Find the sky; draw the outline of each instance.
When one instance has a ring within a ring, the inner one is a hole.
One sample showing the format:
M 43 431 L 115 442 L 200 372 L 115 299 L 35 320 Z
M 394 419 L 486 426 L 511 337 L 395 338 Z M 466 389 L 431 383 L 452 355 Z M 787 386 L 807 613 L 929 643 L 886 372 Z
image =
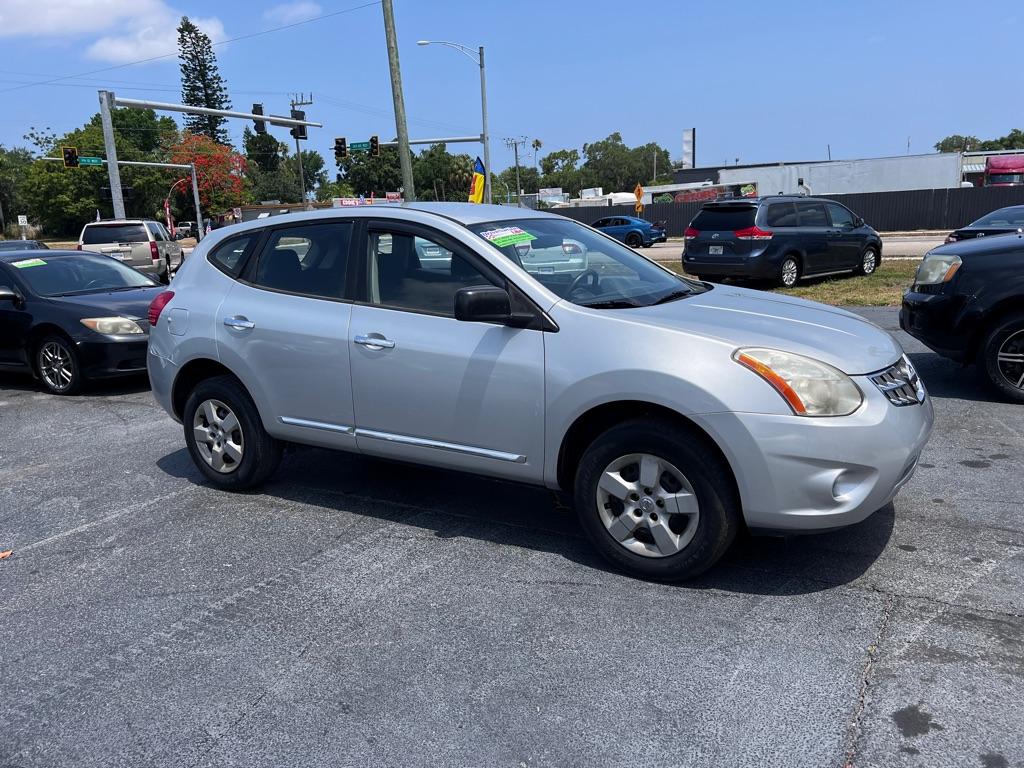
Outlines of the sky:
M 679 160 L 684 128 L 697 128 L 697 165 L 825 159 L 830 145 L 832 159 L 902 155 L 932 151 L 935 142 L 952 132 L 994 138 L 1024 124 L 1020 106 L 1024 75 L 1016 56 L 1024 33 L 1024 9 L 1017 0 L 990 0 L 972 5 L 944 0 L 717 2 L 713 0 L 649 0 L 638 4 L 601 0 L 393 0 L 410 136 L 423 139 L 480 132 L 479 69 L 467 56 L 448 47 L 415 45 L 419 39 L 447 40 L 485 49 L 492 159 L 496 172 L 513 163 L 505 138 L 527 138 L 524 165 L 534 161 L 528 142 L 541 139 L 541 154 L 598 140 L 617 130 L 629 146 L 657 141 Z M 182 14 L 194 19 L 218 44 L 215 50 L 235 108 L 245 111 L 261 101 L 267 113 L 286 114 L 291 93 L 313 94 L 306 116 L 325 125 L 311 130 L 307 148 L 321 151 L 333 171 L 333 137 L 391 139 L 395 130 L 381 7 L 365 0 L 218 0 L 0 0 L 0 145 L 17 147 L 30 126 L 49 127 L 59 134 L 85 123 L 98 109 L 96 90 L 105 88 L 125 97 L 174 102 L 180 99 L 175 27 Z M 238 145 L 246 121 L 232 120 L 228 129 Z M 448 149 L 482 155 L 478 144 L 461 144 Z M 238 38 L 310 19 L 314 21 L 243 39 Z M 270 129 L 289 143 L 288 129 Z M 76 75 L 47 85 L 40 81 Z

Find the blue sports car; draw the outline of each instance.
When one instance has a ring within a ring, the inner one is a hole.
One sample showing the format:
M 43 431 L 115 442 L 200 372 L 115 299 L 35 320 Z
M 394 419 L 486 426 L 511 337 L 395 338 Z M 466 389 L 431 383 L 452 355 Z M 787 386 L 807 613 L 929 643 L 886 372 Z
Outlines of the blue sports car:
M 665 229 L 640 218 L 628 216 L 613 216 L 600 219 L 592 224 L 593 227 L 633 248 L 642 247 L 647 247 L 659 242 L 665 242 L 667 238 Z

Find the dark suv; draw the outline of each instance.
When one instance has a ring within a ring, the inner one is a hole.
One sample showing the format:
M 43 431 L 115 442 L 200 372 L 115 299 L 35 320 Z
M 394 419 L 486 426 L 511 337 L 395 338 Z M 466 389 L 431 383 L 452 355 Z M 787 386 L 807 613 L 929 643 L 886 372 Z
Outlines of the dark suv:
M 781 195 L 754 199 L 712 202 L 705 204 L 686 230 L 682 263 L 686 271 L 709 281 L 729 277 L 774 280 L 786 287 L 794 286 L 800 278 L 847 272 L 871 275 L 880 263 L 882 244 L 879 235 L 857 215 L 841 204 L 826 199 Z

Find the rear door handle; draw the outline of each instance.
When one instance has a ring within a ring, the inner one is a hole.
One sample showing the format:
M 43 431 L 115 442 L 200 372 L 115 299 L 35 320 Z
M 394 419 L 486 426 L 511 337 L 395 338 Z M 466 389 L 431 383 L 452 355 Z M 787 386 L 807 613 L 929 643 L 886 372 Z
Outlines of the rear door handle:
M 241 330 L 253 329 L 255 327 L 255 323 L 242 316 L 236 316 L 228 317 L 223 320 L 224 325 L 230 328 Z
M 395 342 L 379 336 L 357 335 L 353 339 L 355 344 L 364 346 L 370 349 L 391 349 L 396 346 Z

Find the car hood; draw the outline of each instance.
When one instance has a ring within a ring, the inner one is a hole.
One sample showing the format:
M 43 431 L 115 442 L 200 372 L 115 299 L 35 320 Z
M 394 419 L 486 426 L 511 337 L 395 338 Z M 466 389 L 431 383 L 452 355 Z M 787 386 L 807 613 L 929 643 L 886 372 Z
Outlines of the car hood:
M 81 312 L 81 317 L 94 316 L 120 316 L 132 319 L 146 319 L 150 305 L 154 298 L 165 289 L 159 285 L 129 290 L 59 297 L 53 297 L 48 300 Z
M 825 362 L 850 375 L 876 372 L 894 363 L 903 353 L 901 346 L 890 334 L 859 316 L 841 309 L 801 299 L 731 286 L 716 285 L 711 290 L 664 304 L 624 311 L 634 318 L 657 325 L 720 340 L 736 347 L 763 347 L 793 352 Z

